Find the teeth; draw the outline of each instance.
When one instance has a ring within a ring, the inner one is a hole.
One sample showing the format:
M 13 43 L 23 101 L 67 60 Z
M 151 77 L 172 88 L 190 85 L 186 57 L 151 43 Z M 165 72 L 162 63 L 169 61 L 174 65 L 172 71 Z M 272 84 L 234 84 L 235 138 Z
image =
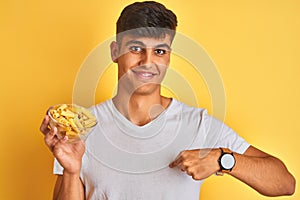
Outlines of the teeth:
M 133 72 L 141 78 L 147 79 L 151 79 L 152 78 L 156 75 L 158 74 L 150 72 L 144 71 L 136 71 L 132 70 Z
M 151 77 L 153 75 L 150 73 L 142 73 L 140 74 L 144 77 Z

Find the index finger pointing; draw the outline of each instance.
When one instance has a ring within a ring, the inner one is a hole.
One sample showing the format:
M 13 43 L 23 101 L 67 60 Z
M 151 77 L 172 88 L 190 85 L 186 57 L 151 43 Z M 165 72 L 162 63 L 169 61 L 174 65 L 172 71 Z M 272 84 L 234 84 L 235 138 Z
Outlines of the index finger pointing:
M 182 157 L 180 153 L 175 159 L 174 161 L 169 164 L 169 167 L 173 168 L 174 167 L 178 166 L 182 161 Z

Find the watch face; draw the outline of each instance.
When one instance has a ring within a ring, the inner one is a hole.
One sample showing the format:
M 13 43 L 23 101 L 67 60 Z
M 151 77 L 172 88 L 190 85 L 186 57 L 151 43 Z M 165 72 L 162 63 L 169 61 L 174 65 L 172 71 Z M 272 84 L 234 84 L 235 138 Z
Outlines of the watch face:
M 224 154 L 221 159 L 221 165 L 223 168 L 228 170 L 233 168 L 233 167 L 235 163 L 235 161 L 234 157 L 230 154 Z

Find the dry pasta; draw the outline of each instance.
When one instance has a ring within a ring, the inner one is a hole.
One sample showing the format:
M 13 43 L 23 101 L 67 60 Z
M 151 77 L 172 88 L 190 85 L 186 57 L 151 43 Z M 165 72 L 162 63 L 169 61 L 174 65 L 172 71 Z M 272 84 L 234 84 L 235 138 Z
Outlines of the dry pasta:
M 69 138 L 78 138 L 81 134 L 85 134 L 88 129 L 96 125 L 97 121 L 94 115 L 88 110 L 82 107 L 70 104 L 63 104 L 56 106 L 52 107 L 49 111 L 49 114 L 53 121 L 57 122 L 59 126 L 63 128 L 65 133 Z

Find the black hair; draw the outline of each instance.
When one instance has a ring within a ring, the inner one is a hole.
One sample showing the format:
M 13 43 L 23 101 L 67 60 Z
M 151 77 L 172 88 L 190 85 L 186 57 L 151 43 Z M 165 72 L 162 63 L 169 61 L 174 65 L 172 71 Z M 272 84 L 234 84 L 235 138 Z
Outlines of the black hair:
M 145 1 L 143 2 L 136 2 L 125 7 L 122 12 L 117 22 L 117 40 L 120 40 L 124 34 L 128 34 L 136 36 L 152 37 L 159 38 L 165 37 L 165 34 L 170 34 L 172 40 L 176 32 L 177 21 L 177 17 L 172 11 L 168 9 L 163 5 L 157 2 L 153 1 Z

